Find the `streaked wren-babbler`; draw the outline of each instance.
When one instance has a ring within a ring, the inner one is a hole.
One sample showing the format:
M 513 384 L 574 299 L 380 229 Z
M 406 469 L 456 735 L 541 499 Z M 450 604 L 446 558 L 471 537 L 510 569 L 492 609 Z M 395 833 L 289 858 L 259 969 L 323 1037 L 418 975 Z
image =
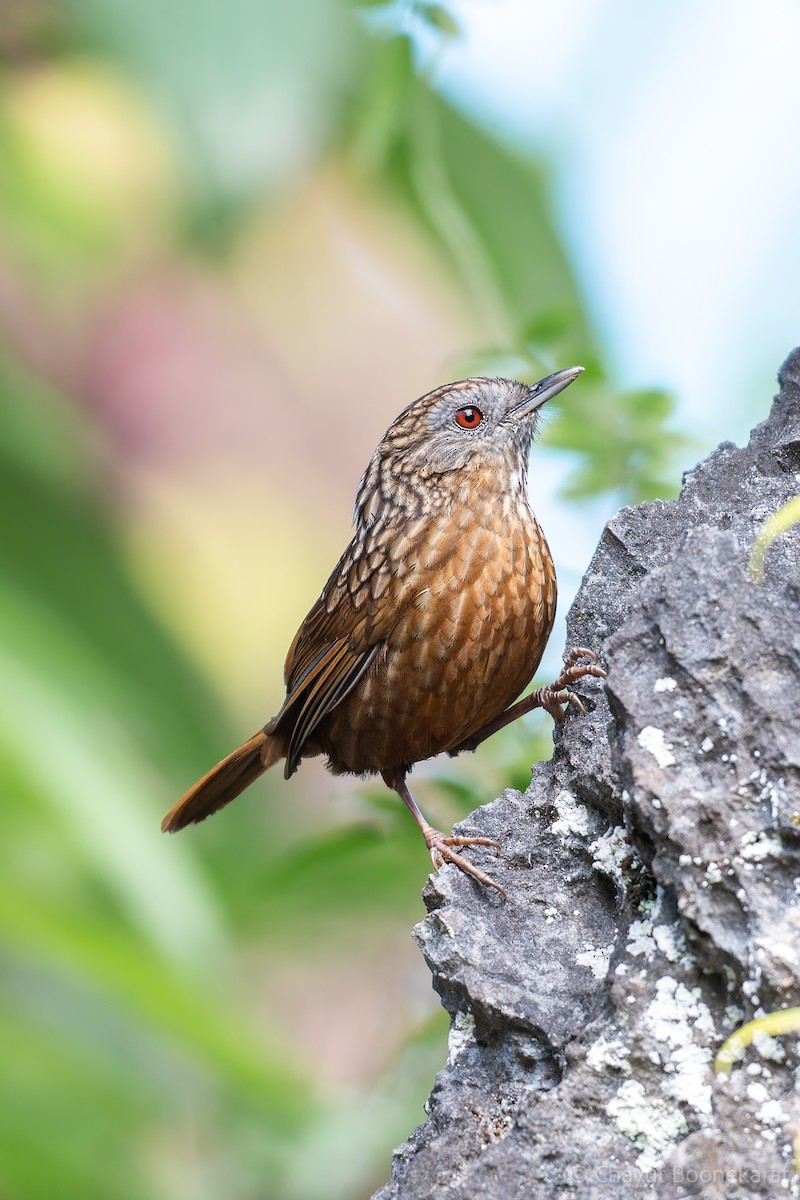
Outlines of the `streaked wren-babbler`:
M 421 829 L 435 868 L 449 861 L 485 885 L 504 890 L 458 850 L 469 845 L 500 847 L 490 839 L 446 836 L 426 823 L 407 786 L 407 775 L 415 763 L 439 754 L 474 750 L 486 737 L 537 706 L 561 720 L 569 703 L 585 710 L 570 686 L 581 677 L 605 675 L 592 652 L 580 647 L 569 652 L 557 681 L 514 703 L 535 673 L 554 623 L 557 582 L 551 554 L 527 496 L 528 455 L 542 406 L 578 378 L 583 368 L 573 367 L 554 373 L 532 386 L 501 378 L 472 378 L 439 387 L 409 405 L 388 428 L 363 475 L 355 501 L 355 533 L 293 641 L 285 665 L 286 700 L 276 716 L 194 785 L 165 817 L 161 828 L 171 833 L 218 811 L 280 759 L 287 779 L 306 756 L 325 754 L 332 772 L 367 776 L 377 774 L 401 797 Z

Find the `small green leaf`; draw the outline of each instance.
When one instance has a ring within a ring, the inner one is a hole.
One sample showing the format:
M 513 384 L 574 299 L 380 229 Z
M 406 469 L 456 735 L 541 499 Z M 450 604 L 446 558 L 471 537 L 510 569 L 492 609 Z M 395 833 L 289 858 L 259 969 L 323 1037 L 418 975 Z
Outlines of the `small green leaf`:
M 800 1007 L 796 1007 L 769 1013 L 744 1025 L 735 1031 L 724 1043 L 718 1052 L 714 1064 L 715 1071 L 730 1074 L 734 1066 L 742 1057 L 746 1049 L 761 1036 L 775 1037 L 791 1033 L 800 1033 Z
M 460 36 L 461 28 L 451 12 L 441 5 L 424 3 L 416 6 L 416 12 L 423 21 L 440 32 L 450 37 Z
M 800 494 L 784 505 L 763 524 L 754 542 L 749 562 L 749 574 L 752 581 L 761 581 L 764 577 L 766 554 L 778 537 L 800 522 Z

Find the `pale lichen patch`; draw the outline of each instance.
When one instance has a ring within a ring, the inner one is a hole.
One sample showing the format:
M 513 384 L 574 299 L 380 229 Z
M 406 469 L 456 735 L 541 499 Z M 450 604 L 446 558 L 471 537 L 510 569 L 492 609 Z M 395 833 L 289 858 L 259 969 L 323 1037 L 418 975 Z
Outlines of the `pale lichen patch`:
M 626 1080 L 606 1105 L 606 1111 L 614 1120 L 621 1132 L 638 1146 L 652 1152 L 661 1152 L 688 1132 L 688 1126 L 682 1112 L 675 1103 L 657 1096 L 648 1096 L 643 1085 L 636 1080 Z
M 710 1071 L 713 1050 L 704 1042 L 714 1036 L 714 1024 L 709 1009 L 700 998 L 671 976 L 663 976 L 657 981 L 655 997 L 646 1010 L 645 1022 L 652 1037 L 659 1046 L 665 1077 L 662 1082 L 662 1089 L 667 1096 L 690 1106 L 704 1119 L 711 1115 L 711 1094 Z
M 654 757 L 659 767 L 663 769 L 676 763 L 675 757 L 672 753 L 672 744 L 667 742 L 664 731 L 654 726 L 646 726 L 639 732 L 637 740 L 640 746 Z
M 589 968 L 596 979 L 601 980 L 607 976 L 609 970 L 610 960 L 614 947 L 613 942 L 610 946 L 598 948 L 590 947 L 576 956 L 576 962 L 580 965 Z
M 451 1024 L 448 1037 L 448 1063 L 453 1064 L 467 1046 L 475 1042 L 475 1020 L 472 1011 L 458 1011 Z
M 764 832 L 757 833 L 750 831 L 742 837 L 740 843 L 739 856 L 744 859 L 756 862 L 761 862 L 771 857 L 780 858 L 784 853 L 784 847 L 778 837 Z
M 587 836 L 591 828 L 591 819 L 588 809 L 576 799 L 574 795 L 567 790 L 563 790 L 555 797 L 554 805 L 558 814 L 558 818 L 551 827 L 552 831 L 563 836 Z
M 601 1036 L 587 1051 L 586 1060 L 588 1066 L 597 1073 L 601 1073 L 608 1069 L 619 1072 L 630 1073 L 630 1051 L 621 1041 L 614 1039 L 609 1040 Z
M 592 856 L 594 869 L 606 875 L 622 887 L 626 882 L 625 865 L 631 861 L 634 853 L 628 833 L 623 826 L 613 826 L 590 844 L 589 850 Z

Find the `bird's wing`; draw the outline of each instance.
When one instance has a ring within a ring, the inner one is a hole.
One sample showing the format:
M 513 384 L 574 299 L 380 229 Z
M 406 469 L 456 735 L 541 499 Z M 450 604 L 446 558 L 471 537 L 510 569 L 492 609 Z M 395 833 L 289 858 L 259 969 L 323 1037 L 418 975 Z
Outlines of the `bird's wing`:
M 276 724 L 283 718 L 290 731 L 286 755 L 285 776 L 289 777 L 299 764 L 304 744 L 319 723 L 352 689 L 367 670 L 380 647 L 374 646 L 361 653 L 354 653 L 345 640 L 339 640 L 325 646 L 313 663 L 297 688 L 288 694 L 283 707 L 276 720 Z
M 279 730 L 288 737 L 285 772 L 287 778 L 297 769 L 305 743 L 324 716 L 345 698 L 366 672 L 383 645 L 393 623 L 391 606 L 378 602 L 375 587 L 364 586 L 365 579 L 354 590 L 348 584 L 348 575 L 352 581 L 352 557 L 346 554 L 337 566 L 322 594 L 301 626 L 289 650 L 285 668 L 287 695 L 281 710 L 267 728 L 270 733 Z

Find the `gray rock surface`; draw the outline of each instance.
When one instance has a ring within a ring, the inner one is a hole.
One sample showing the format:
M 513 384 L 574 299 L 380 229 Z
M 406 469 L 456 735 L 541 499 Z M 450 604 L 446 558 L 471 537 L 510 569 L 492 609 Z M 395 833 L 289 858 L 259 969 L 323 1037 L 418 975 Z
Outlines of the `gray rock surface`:
M 391 1179 L 375 1200 L 596 1200 L 600 1197 L 776 1197 L 800 1194 L 791 1144 L 800 1124 L 793 1038 L 760 1041 L 728 1077 L 713 1074 L 713 1057 L 731 1030 L 762 1012 L 800 1004 L 800 527 L 786 533 L 769 552 L 764 582 L 752 583 L 746 574 L 750 549 L 760 524 L 800 490 L 800 350 L 785 362 L 773 411 L 743 450 L 726 443 L 687 476 L 679 498 L 623 510 L 608 524 L 568 620 L 568 645 L 592 645 L 610 667 L 606 690 L 591 680 L 581 690 L 596 703 L 587 718 L 570 717 L 557 732 L 554 758 L 538 767 L 525 795 L 510 791 L 463 822 L 462 830 L 500 840 L 505 854 L 490 869 L 509 894 L 506 903 L 452 868 L 442 869 L 425 890 L 429 915 L 415 931 L 443 1003 L 452 1016 L 450 1055 L 428 1102 L 428 1119 L 395 1154 Z

